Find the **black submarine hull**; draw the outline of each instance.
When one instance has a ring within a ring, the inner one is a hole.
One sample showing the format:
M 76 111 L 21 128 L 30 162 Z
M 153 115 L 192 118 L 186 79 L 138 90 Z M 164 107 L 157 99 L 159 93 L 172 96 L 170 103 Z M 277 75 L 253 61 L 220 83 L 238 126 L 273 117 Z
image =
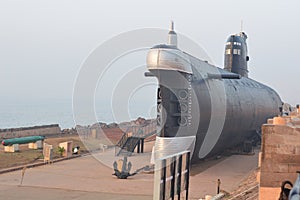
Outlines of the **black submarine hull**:
M 159 136 L 164 137 L 176 137 L 195 136 L 195 142 L 192 159 L 196 161 L 218 154 L 229 148 L 241 143 L 256 134 L 260 130 L 261 126 L 269 118 L 278 115 L 282 102 L 278 94 L 271 88 L 247 77 L 243 77 L 238 74 L 229 72 L 192 56 L 174 47 L 162 45 L 157 45 L 148 52 L 147 61 L 148 70 L 158 79 L 159 87 L 157 97 L 157 116 Z

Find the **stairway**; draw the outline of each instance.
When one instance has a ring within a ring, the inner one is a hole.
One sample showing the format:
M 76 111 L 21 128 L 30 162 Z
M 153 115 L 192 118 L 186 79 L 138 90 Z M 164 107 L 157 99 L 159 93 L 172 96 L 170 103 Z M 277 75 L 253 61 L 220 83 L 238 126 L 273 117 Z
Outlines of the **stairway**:
M 149 124 L 137 126 L 138 125 L 134 126 L 127 127 L 127 130 L 126 130 L 117 144 L 115 150 L 115 155 L 117 156 L 121 155 L 126 156 L 131 156 L 135 149 L 136 147 L 137 149 L 137 153 L 143 153 L 144 145 L 144 139 L 153 135 L 156 134 L 156 120 L 152 120 Z

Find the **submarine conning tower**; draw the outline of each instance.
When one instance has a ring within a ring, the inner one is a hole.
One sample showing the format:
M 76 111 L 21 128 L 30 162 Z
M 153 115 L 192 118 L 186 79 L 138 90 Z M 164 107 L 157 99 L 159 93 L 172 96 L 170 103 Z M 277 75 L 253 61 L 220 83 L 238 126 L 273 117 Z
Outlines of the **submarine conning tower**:
M 248 70 L 247 63 L 249 59 L 247 48 L 247 44 L 246 42 L 247 36 L 244 32 L 240 32 L 240 33 L 232 35 L 230 35 L 226 42 L 225 50 L 224 63 L 224 69 L 230 72 L 238 74 L 242 76 L 243 77 L 248 77 Z

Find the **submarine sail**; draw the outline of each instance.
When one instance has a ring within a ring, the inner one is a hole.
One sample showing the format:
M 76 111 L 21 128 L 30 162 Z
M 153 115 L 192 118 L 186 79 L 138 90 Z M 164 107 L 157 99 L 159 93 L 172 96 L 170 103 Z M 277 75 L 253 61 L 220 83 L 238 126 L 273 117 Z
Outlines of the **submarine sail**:
M 240 75 L 244 77 L 248 77 L 248 68 L 247 63 L 249 59 L 247 48 L 247 42 L 246 44 L 247 35 L 243 32 L 239 32 L 241 33 L 231 35 L 226 42 L 224 60 L 224 69 L 230 72 L 232 72 Z

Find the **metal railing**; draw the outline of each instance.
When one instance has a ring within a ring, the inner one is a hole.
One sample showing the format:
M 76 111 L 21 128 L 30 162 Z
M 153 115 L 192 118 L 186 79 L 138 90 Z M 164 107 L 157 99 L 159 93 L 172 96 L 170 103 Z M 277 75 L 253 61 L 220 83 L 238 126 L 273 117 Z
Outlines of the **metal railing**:
M 150 123 L 142 125 L 138 125 L 128 126 L 125 131 L 121 138 L 118 142 L 115 149 L 115 155 L 119 155 L 122 151 L 129 152 L 133 152 L 135 148 L 139 143 L 142 140 L 156 133 L 156 120 L 151 120 Z

